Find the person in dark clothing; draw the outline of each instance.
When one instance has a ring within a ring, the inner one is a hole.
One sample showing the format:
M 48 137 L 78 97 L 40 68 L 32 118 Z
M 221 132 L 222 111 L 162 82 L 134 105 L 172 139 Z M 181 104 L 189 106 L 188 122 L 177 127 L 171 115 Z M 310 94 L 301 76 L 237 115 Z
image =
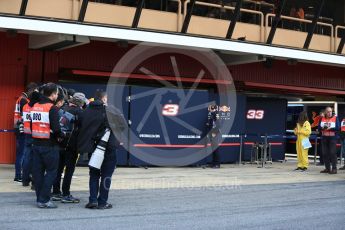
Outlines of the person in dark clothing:
M 24 105 L 28 103 L 29 102 L 29 98 L 36 87 L 37 89 L 37 84 L 32 82 L 27 85 L 26 89 L 17 100 L 15 105 L 14 116 L 14 126 L 16 137 L 16 153 L 15 170 L 15 174 L 14 181 L 18 182 L 22 182 L 22 167 L 24 154 L 25 138 L 23 127 L 23 122 L 22 117 L 23 109 Z
M 38 102 L 40 98 L 40 94 L 38 90 L 33 92 L 29 98 L 30 102 L 26 105 L 23 108 L 23 115 L 22 113 L 24 126 L 25 144 L 24 148 L 23 169 L 23 179 L 22 184 L 24 187 L 29 186 L 31 181 L 32 186 L 31 189 L 34 189 L 34 184 L 32 178 L 32 159 L 33 161 L 32 146 L 31 125 L 30 111 L 34 104 Z
M 208 136 L 209 144 L 211 145 L 212 157 L 212 162 L 210 166 L 213 168 L 220 168 L 220 162 L 218 148 L 221 141 L 221 137 L 219 121 L 219 115 L 217 111 L 217 106 L 212 104 L 209 108 L 208 119 L 207 126 L 208 132 Z
M 83 111 L 82 108 L 86 102 L 87 99 L 83 93 L 76 92 L 70 100 L 68 104 L 63 106 L 60 111 L 61 116 L 60 120 L 60 124 L 66 132 L 66 138 L 60 151 L 60 159 L 58 171 L 56 179 L 53 188 L 52 201 L 60 201 L 63 203 L 78 203 L 81 201 L 70 194 L 70 188 L 78 157 L 78 153 L 76 144 L 78 131 L 78 120 L 80 116 Z M 61 179 L 64 168 L 64 176 L 62 184 L 62 193 L 60 189 L 61 185 Z
M 33 143 L 32 147 L 33 153 L 33 178 L 35 183 L 36 199 L 38 208 L 58 208 L 55 204 L 50 201 L 50 192 L 56 177 L 59 160 L 59 143 L 61 143 L 64 137 L 64 134 L 61 129 L 59 122 L 58 108 L 54 104 L 58 96 L 58 88 L 56 84 L 52 83 L 47 83 L 43 88 L 43 94 L 39 102 L 32 107 L 31 113 L 31 122 Z
M 332 108 L 328 107 L 325 110 L 325 115 L 321 120 L 319 124 L 319 131 L 321 132 L 321 136 L 322 152 L 325 166 L 325 170 L 322 170 L 321 173 L 337 174 L 337 157 L 336 152 L 337 136 L 340 126 L 339 120 L 338 120 L 337 116 L 333 115 L 332 112 Z M 331 166 L 332 164 L 332 168 L 331 170 Z
M 97 91 L 93 101 L 89 105 L 79 117 L 80 127 L 78 137 L 78 150 L 81 154 L 86 153 L 90 158 L 95 149 L 97 144 L 102 137 L 109 125 L 106 114 L 107 96 L 105 92 L 101 91 Z M 89 182 L 89 187 L 90 191 L 89 202 L 85 207 L 91 209 L 107 209 L 112 208 L 112 205 L 108 203 L 108 196 L 111 183 L 111 178 L 116 166 L 116 150 L 118 143 L 113 133 L 111 132 L 104 155 L 104 159 L 100 169 L 89 167 L 89 173 L 90 177 Z

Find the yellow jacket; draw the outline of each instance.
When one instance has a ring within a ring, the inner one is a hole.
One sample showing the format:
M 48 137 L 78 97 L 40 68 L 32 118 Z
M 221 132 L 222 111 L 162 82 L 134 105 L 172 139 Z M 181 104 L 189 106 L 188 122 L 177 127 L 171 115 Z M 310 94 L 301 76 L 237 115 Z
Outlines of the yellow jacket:
M 311 126 L 309 122 L 310 121 L 306 121 L 303 125 L 304 126 L 299 126 L 301 125 L 297 123 L 297 125 L 295 129 L 294 130 L 294 134 L 298 136 L 296 137 L 301 140 L 305 138 L 309 138 L 309 137 L 311 133 Z

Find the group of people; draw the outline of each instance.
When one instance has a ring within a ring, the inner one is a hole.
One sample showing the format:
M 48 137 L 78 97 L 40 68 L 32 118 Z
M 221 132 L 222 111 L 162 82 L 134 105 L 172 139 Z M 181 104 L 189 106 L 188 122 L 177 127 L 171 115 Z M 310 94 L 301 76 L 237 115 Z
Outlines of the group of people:
M 321 151 L 323 162 L 325 169 L 319 173 L 337 174 L 337 145 L 339 136 L 342 142 L 344 142 L 345 132 L 345 117 L 340 124 L 338 117 L 334 113 L 332 107 L 327 107 L 319 116 L 312 125 L 309 122 L 308 116 L 306 111 L 301 112 L 298 119 L 296 127 L 294 130 L 295 135 L 297 135 L 296 149 L 297 153 L 298 164 L 296 170 L 306 171 L 309 165 L 308 158 L 308 150 L 311 146 L 309 139 L 311 132 L 312 126 L 316 126 L 321 138 Z M 344 170 L 345 166 L 339 169 Z
M 71 195 L 70 188 L 79 154 L 86 154 L 90 157 L 95 150 L 99 141 L 110 126 L 106 115 L 107 95 L 105 91 L 97 90 L 92 100 L 88 100 L 82 92 L 77 92 L 71 89 L 67 90 L 54 83 L 49 83 L 39 86 L 34 83 L 30 83 L 18 99 L 16 103 L 14 114 L 14 127 L 16 131 L 16 142 L 17 148 L 14 181 L 21 182 L 24 187 L 29 186 L 31 181 L 31 187 L 36 193 L 37 208 L 58 208 L 54 201 L 60 201 L 64 203 L 80 203 L 79 199 Z M 90 191 L 89 202 L 85 207 L 91 209 L 108 209 L 113 207 L 108 201 L 109 190 L 111 183 L 111 178 L 116 166 L 116 150 L 119 144 L 115 135 L 111 132 L 104 149 L 104 158 L 100 168 L 90 167 L 89 189 Z

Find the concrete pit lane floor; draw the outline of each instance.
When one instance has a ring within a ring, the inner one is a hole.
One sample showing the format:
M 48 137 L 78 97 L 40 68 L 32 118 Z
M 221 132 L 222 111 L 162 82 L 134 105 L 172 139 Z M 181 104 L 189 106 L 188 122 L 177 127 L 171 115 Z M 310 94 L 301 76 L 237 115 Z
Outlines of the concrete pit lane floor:
M 293 171 L 296 166 L 294 159 L 284 163 L 274 163 L 264 168 L 259 168 L 255 165 L 222 165 L 220 169 L 187 167 L 179 168 L 117 168 L 112 180 L 112 184 L 108 202 L 113 204 L 113 209 L 105 210 L 90 210 L 83 208 L 88 200 L 88 168 L 82 167 L 77 167 L 73 180 L 71 190 L 72 195 L 81 199 L 81 204 L 63 204 L 57 201 L 58 209 L 38 209 L 35 205 L 35 193 L 28 187 L 24 187 L 13 181 L 14 169 L 13 165 L 0 165 L 0 230 L 15 229 L 50 229 L 83 229 L 233 229 L 345 229 L 345 171 L 338 171 L 337 175 L 322 174 L 318 173 L 324 167 L 311 164 L 309 170 L 305 172 Z

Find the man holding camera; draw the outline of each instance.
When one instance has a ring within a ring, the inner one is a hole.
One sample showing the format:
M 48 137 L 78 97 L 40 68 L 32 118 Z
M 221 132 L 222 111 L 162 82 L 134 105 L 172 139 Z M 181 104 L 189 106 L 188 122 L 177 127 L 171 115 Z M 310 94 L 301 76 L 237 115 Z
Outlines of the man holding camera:
M 77 141 L 78 151 L 81 153 L 87 153 L 90 159 L 97 145 L 105 134 L 106 130 L 110 128 L 106 114 L 107 98 L 106 92 L 99 90 L 95 94 L 94 101 L 90 103 L 88 108 L 87 108 L 81 113 L 79 118 L 80 126 Z M 116 167 L 116 149 L 119 145 L 112 131 L 106 144 L 104 142 L 104 159 L 100 168 L 100 169 L 89 166 L 89 190 L 90 194 L 89 199 L 89 203 L 84 207 L 90 209 L 112 209 L 112 204 L 108 203 L 108 198 L 111 182 L 112 175 Z
M 325 115 L 321 120 L 319 126 L 319 130 L 321 133 L 321 140 L 323 157 L 324 159 L 325 169 L 320 172 L 321 173 L 337 174 L 337 157 L 336 153 L 337 151 L 336 147 L 337 141 L 337 132 L 339 131 L 339 127 L 340 127 L 339 121 L 336 115 L 333 115 L 333 111 L 331 107 L 327 107 L 325 110 Z M 332 164 L 332 168 L 331 170 L 331 166 Z

